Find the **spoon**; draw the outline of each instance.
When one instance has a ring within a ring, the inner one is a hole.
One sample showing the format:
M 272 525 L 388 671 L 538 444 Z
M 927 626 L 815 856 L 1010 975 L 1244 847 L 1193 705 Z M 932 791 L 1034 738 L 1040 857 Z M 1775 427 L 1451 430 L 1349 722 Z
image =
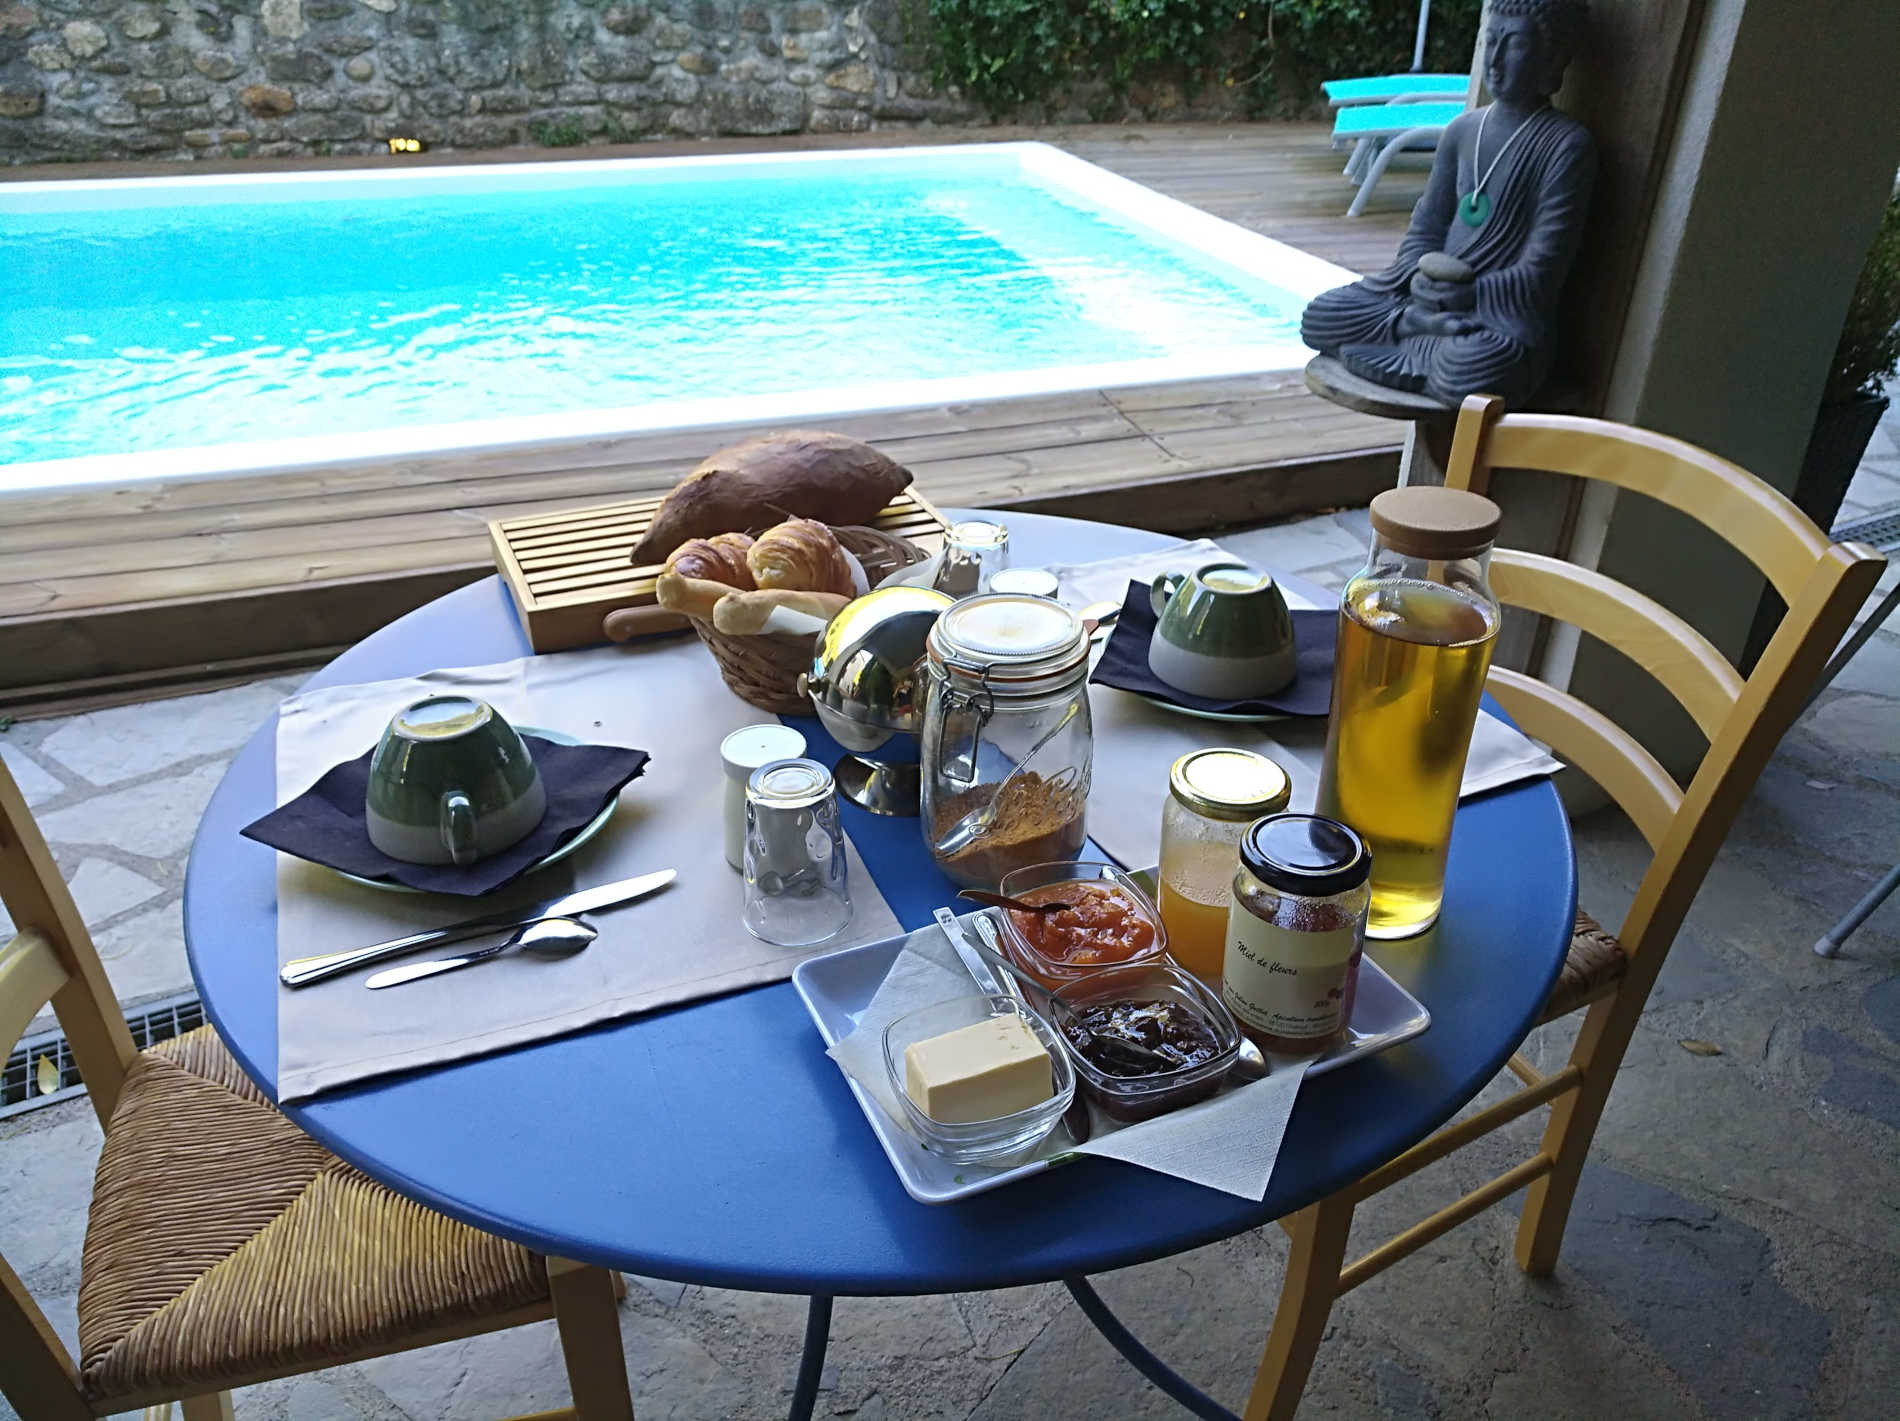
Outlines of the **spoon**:
M 1035 989 L 1042 998 L 1046 1008 L 1059 1008 L 1066 1021 L 1075 1027 L 1071 1039 L 1077 1050 L 1084 1050 L 1093 1043 L 1099 1043 L 1111 1050 L 1120 1051 L 1126 1059 L 1159 1073 L 1180 1069 L 1180 1063 L 1139 1043 L 1120 1036 L 1108 1036 L 1090 1031 L 1073 1008 L 1040 983 L 1020 969 L 1003 954 L 994 938 L 995 927 L 985 917 L 977 916 L 973 920 L 984 944 L 973 949 L 1026 985 Z
M 1074 1013 L 1066 1004 L 1058 1001 L 1041 984 L 1022 972 L 1003 954 L 994 926 L 988 917 L 980 915 L 972 919 L 987 955 L 1019 979 L 1035 988 L 1047 1004 L 1062 1007 L 1074 1020 Z M 1270 1072 L 1270 1067 L 1260 1047 L 1244 1034 L 1240 1038 L 1238 1057 L 1230 1073 L 1231 1080 L 1242 1082 L 1265 1078 Z M 1114 1044 L 1130 1048 L 1130 1054 L 1147 1050 L 1122 1038 L 1113 1038 Z M 1177 1064 L 1169 1061 L 1164 1069 L 1175 1069 Z
M 1029 915 L 1043 915 L 1061 911 L 1073 910 L 1077 905 L 1072 903 L 1055 901 L 1038 904 L 996 893 L 973 889 L 964 889 L 959 892 L 960 897 L 988 906 L 1014 910 Z
M 935 853 L 941 858 L 954 857 L 980 836 L 988 832 L 996 817 L 1011 784 L 1021 775 L 1037 754 L 1059 735 L 1069 725 L 1085 702 L 1079 699 L 1072 702 L 1062 716 L 1023 756 L 998 785 L 994 795 L 985 803 L 975 808 L 958 820 L 935 846 Z
M 364 984 L 371 989 L 381 989 L 454 970 L 491 959 L 513 948 L 543 956 L 564 957 L 581 951 L 597 937 L 598 929 L 576 918 L 549 917 L 524 925 L 503 942 L 471 953 L 394 968 L 372 975 Z
M 1091 643 L 1101 639 L 1113 629 L 1123 610 L 1122 604 L 1106 601 L 1089 604 L 1079 614 Z

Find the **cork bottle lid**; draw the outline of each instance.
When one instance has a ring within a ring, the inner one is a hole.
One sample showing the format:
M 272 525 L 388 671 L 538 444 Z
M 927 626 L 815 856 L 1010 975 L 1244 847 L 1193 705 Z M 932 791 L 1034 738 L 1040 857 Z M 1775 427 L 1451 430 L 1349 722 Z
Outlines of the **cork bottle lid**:
M 1387 490 L 1375 496 L 1370 506 L 1370 522 L 1385 545 L 1405 555 L 1436 560 L 1450 560 L 1480 555 L 1494 540 L 1502 512 L 1492 500 L 1468 491 L 1428 485 L 1416 485 Z

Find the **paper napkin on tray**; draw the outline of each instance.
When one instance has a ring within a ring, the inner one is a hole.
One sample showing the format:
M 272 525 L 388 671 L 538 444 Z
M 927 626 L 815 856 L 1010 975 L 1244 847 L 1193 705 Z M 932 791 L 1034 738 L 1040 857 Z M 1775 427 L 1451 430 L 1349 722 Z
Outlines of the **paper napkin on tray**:
M 1272 1074 L 1195 1105 L 1128 1126 L 1091 1111 L 1091 1140 L 1078 1146 L 1060 1125 L 1041 1145 L 998 1164 L 1010 1168 L 1032 1160 L 1075 1152 L 1115 1158 L 1255 1201 L 1264 1197 L 1299 1087 L 1309 1062 L 1275 1062 Z M 884 1063 L 882 1037 L 887 1024 L 908 1012 L 978 990 L 939 928 L 933 925 L 912 934 L 852 1031 L 827 1051 L 846 1074 L 864 1089 L 894 1123 L 909 1134 L 908 1117 L 895 1093 Z

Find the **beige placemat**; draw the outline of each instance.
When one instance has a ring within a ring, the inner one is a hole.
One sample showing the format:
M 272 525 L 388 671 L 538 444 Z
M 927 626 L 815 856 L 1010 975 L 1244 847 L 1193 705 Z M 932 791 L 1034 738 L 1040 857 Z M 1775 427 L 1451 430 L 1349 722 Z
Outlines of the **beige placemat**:
M 1208 746 L 1235 746 L 1267 755 L 1286 769 L 1292 781 L 1290 809 L 1310 812 L 1315 802 L 1324 748 L 1325 721 L 1288 719 L 1257 725 L 1207 721 L 1164 710 L 1134 695 L 1101 686 L 1090 687 L 1095 738 L 1094 763 L 1086 826 L 1092 838 L 1121 864 L 1143 868 L 1158 862 L 1161 819 L 1172 762 L 1181 755 Z M 1462 797 L 1555 772 L 1561 765 L 1529 739 L 1489 713 L 1479 713 L 1460 793 Z
M 1226 550 L 1211 540 L 1199 539 L 1177 543 L 1153 552 L 1134 554 L 1089 563 L 1054 565 L 1048 569 L 1058 579 L 1060 601 L 1076 610 L 1101 600 L 1121 605 L 1130 581 L 1149 583 L 1162 571 L 1190 572 L 1211 560 L 1228 555 Z M 1321 604 L 1284 585 L 1282 589 L 1290 609 L 1307 609 L 1335 605 L 1331 599 Z
M 292 1100 L 389 1072 L 438 1064 L 540 1039 L 606 1020 L 785 978 L 806 955 L 895 935 L 900 927 L 855 850 L 848 849 L 854 918 L 844 935 L 816 950 L 780 949 L 753 939 L 741 923 L 742 883 L 723 855 L 721 739 L 734 728 L 771 719 L 730 694 L 697 640 L 663 645 L 601 648 L 307 693 L 282 705 L 277 735 L 277 799 L 280 804 L 304 791 L 332 766 L 369 749 L 396 708 L 423 695 L 453 690 L 485 698 L 516 724 L 559 730 L 589 741 L 646 749 L 653 757 L 644 774 L 628 786 L 606 831 L 560 865 L 482 900 L 378 891 L 348 882 L 321 867 L 279 855 L 277 960 L 366 944 L 583 887 L 670 867 L 680 874 L 676 885 L 649 899 L 591 917 L 601 935 L 585 952 L 559 961 L 509 955 L 466 970 L 372 993 L 358 973 L 296 991 L 278 988 L 279 1099 Z

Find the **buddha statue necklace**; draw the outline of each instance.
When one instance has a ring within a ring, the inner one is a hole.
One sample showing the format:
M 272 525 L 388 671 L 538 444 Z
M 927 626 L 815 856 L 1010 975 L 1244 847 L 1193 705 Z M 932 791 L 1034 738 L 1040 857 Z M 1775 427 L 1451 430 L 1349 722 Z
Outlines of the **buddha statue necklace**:
M 1475 229 L 1486 221 L 1492 210 L 1492 199 L 1484 190 L 1503 158 L 1520 136 L 1545 114 L 1549 105 L 1544 105 L 1527 116 L 1503 144 L 1470 193 L 1461 198 L 1458 204 L 1458 215 L 1465 224 Z M 1484 129 L 1493 105 L 1487 105 L 1481 112 L 1473 153 L 1474 173 L 1481 153 Z

